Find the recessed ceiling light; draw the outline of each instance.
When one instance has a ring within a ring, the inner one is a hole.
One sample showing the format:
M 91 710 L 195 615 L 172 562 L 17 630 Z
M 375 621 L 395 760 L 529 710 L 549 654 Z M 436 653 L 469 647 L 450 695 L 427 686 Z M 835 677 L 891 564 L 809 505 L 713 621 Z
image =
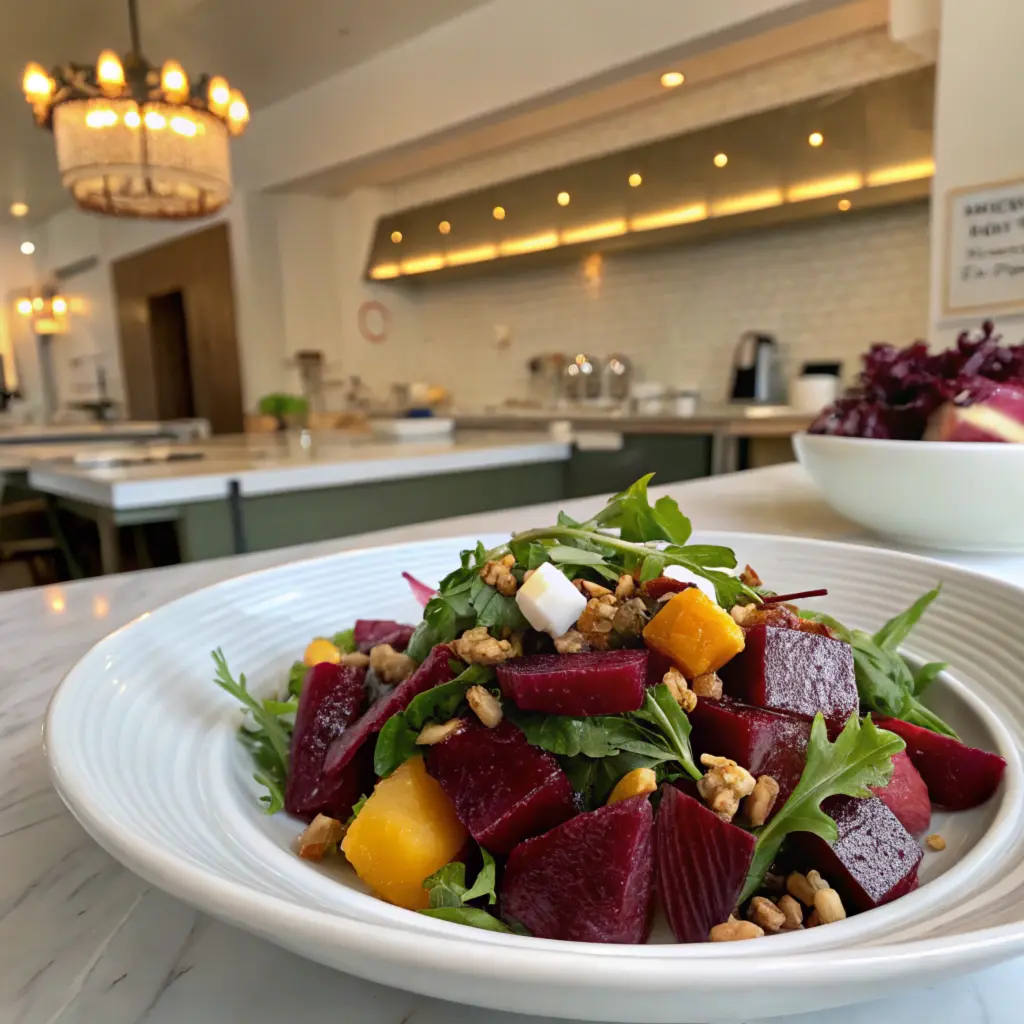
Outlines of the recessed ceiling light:
M 505 219 L 506 213 L 505 209 L 501 206 L 495 206 L 492 211 L 493 218 L 500 221 Z
M 642 183 L 642 176 L 638 173 L 633 173 L 629 175 L 628 182 L 631 187 L 639 187 Z
M 28 205 L 24 202 L 16 201 L 11 204 L 10 209 L 11 215 L 15 217 L 25 217 L 29 211 Z
M 20 244 L 20 251 L 25 255 L 32 255 L 35 250 L 35 245 L 30 241 L 26 241 Z
M 451 224 L 447 220 L 443 220 L 438 224 L 438 229 L 441 234 L 446 235 L 451 232 Z
M 724 168 L 728 163 L 729 159 L 726 153 L 719 153 L 715 155 L 713 162 L 715 166 L 719 168 Z
M 824 137 L 822 133 L 816 131 L 809 135 L 808 140 L 809 145 L 816 148 L 822 146 L 824 141 Z
M 392 242 L 396 244 L 400 243 L 404 239 L 401 231 L 396 230 L 392 232 L 390 237 Z
M 677 71 L 671 71 L 661 75 L 660 81 L 662 86 L 666 88 L 674 88 L 682 85 L 685 81 L 685 75 Z
M 839 200 L 838 205 L 838 209 L 842 212 L 846 212 L 850 210 L 852 206 L 851 200 L 844 198 Z
M 557 199 L 558 204 L 563 207 L 568 206 L 571 200 L 570 193 L 563 191 L 558 194 Z

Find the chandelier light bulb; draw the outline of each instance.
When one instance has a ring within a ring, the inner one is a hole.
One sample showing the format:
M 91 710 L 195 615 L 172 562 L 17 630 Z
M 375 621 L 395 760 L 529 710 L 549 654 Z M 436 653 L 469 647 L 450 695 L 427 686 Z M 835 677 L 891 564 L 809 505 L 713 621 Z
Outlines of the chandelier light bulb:
M 16 306 L 18 313 L 24 316 L 30 315 L 32 311 L 32 304 L 31 300 L 27 298 L 23 298 L 18 301 Z
M 220 76 L 214 76 L 209 80 L 207 94 L 208 104 L 211 112 L 218 116 L 223 117 L 227 115 L 229 106 L 232 98 L 230 87 L 226 79 Z
M 163 66 L 161 76 L 161 85 L 165 98 L 171 103 L 185 103 L 189 97 L 189 84 L 188 79 L 181 65 L 177 61 L 167 60 Z
M 229 127 L 233 134 L 241 134 L 249 120 L 250 115 L 248 106 L 241 92 L 233 88 L 230 93 L 230 102 L 227 112 Z
M 27 65 L 24 72 L 22 85 L 27 101 L 34 104 L 45 103 L 52 94 L 54 86 L 52 79 L 38 63 L 32 62 Z
M 144 121 L 147 128 L 151 130 L 160 130 L 166 127 L 167 121 L 163 115 L 156 111 L 151 110 L 145 114 Z
M 53 298 L 52 303 L 52 310 L 54 314 L 59 316 L 64 315 L 67 311 L 67 303 L 65 299 L 59 296 Z
M 141 125 L 141 117 L 137 109 L 127 110 L 123 117 L 123 122 L 128 128 L 136 129 Z
M 103 50 L 99 56 L 96 69 L 96 77 L 101 90 L 107 96 L 118 96 L 125 85 L 125 75 L 123 66 L 117 55 L 111 50 Z
M 10 207 L 10 214 L 16 218 L 20 218 L 26 216 L 30 210 L 26 203 L 19 201 L 14 201 Z
M 35 245 L 30 241 L 26 241 L 20 244 L 20 252 L 25 255 L 32 255 L 35 251 Z

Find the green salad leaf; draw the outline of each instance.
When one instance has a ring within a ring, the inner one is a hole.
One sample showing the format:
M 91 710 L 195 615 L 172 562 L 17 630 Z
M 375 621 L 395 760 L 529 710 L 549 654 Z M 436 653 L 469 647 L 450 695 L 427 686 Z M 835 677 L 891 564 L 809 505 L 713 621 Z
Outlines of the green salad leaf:
M 256 765 L 255 780 L 266 788 L 268 793 L 260 798 L 269 814 L 275 813 L 284 806 L 284 790 L 287 779 L 290 741 L 293 723 L 290 719 L 297 706 L 297 698 L 284 702 L 273 700 L 260 700 L 249 692 L 245 675 L 241 673 L 236 680 L 231 673 L 222 650 L 212 652 L 216 670 L 214 682 L 240 702 L 255 724 L 256 728 L 240 727 L 239 739 L 248 750 Z
M 924 613 L 940 593 L 941 587 L 937 587 L 923 595 L 908 608 L 887 622 L 873 635 L 861 630 L 848 628 L 832 617 L 820 612 L 801 610 L 799 614 L 802 618 L 827 625 L 839 639 L 849 643 L 852 647 L 859 698 L 862 705 L 879 714 L 900 719 L 947 736 L 959 738 L 952 728 L 917 699 L 948 665 L 944 663 L 930 663 L 915 669 L 898 651 Z
M 493 857 L 484 847 L 479 847 L 482 859 L 482 866 L 472 886 L 468 887 L 466 881 L 466 865 L 461 862 L 449 863 L 423 881 L 423 887 L 428 890 L 430 907 L 419 912 L 429 916 L 491 931 L 510 932 L 510 928 L 486 910 L 468 905 L 474 900 L 485 900 L 491 907 L 497 902 L 496 887 L 496 865 Z
M 423 727 L 430 722 L 445 722 L 458 715 L 464 709 L 466 690 L 475 685 L 487 686 L 494 680 L 494 670 L 488 666 L 471 665 L 450 682 L 438 685 L 416 696 L 405 710 L 390 717 L 378 734 L 374 754 L 374 770 L 378 777 L 385 778 L 408 759 L 422 752 L 415 742 Z
M 691 729 L 688 717 L 673 696 L 666 684 L 662 683 L 646 689 L 644 705 L 631 716 L 653 725 L 686 773 L 696 780 L 702 779 L 703 773 L 695 764 L 689 737 Z
M 739 903 L 745 902 L 758 890 L 766 872 L 776 858 L 786 836 L 797 831 L 810 832 L 829 842 L 837 839 L 837 825 L 821 808 L 821 803 L 829 797 L 841 795 L 866 799 L 873 795 L 870 788 L 887 785 L 893 769 L 892 757 L 905 748 L 904 740 L 894 734 L 877 728 L 869 715 L 862 721 L 853 714 L 834 743 L 829 741 L 824 716 L 818 712 L 812 724 L 805 766 L 797 785 L 783 806 L 765 826 L 758 830 L 753 860 Z
M 334 634 L 332 642 L 343 653 L 354 653 L 357 649 L 353 627 Z
M 309 670 L 303 661 L 296 661 L 292 665 L 289 671 L 288 680 L 288 693 L 296 697 L 300 696 L 306 675 Z

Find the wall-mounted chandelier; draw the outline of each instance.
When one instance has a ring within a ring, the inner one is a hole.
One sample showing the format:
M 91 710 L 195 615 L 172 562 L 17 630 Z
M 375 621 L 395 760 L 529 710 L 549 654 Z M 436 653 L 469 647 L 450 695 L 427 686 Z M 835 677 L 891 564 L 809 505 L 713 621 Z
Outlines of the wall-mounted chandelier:
M 38 335 L 67 334 L 69 327 L 69 305 L 67 299 L 58 293 L 54 287 L 48 286 L 42 289 L 40 293 L 32 297 L 20 297 L 16 303 L 17 312 L 26 318 L 30 317 L 33 331 Z
M 58 164 L 64 184 L 80 208 L 114 216 L 153 218 L 191 218 L 211 214 L 229 202 L 232 190 L 229 135 L 241 135 L 250 117 L 245 98 L 222 77 L 204 75 L 191 83 L 179 62 L 168 60 L 159 69 L 142 56 L 136 0 L 128 0 L 131 49 L 122 62 L 112 50 L 102 51 L 95 65 L 65 64 L 47 73 L 41 65 L 31 62 L 24 71 L 23 88 L 39 126 L 53 130 Z

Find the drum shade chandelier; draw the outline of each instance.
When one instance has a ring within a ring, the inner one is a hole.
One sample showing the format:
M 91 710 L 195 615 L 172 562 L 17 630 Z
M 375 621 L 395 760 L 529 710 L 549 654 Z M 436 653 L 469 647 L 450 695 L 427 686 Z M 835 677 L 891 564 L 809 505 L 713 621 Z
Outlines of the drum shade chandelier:
M 122 60 L 111 50 L 104 50 L 94 65 L 67 63 L 47 72 L 39 63 L 29 63 L 24 72 L 23 89 L 39 126 L 53 131 L 58 165 L 65 186 L 81 209 L 113 216 L 164 219 L 194 218 L 211 214 L 230 201 L 232 190 L 229 137 L 243 134 L 250 114 L 242 92 L 231 88 L 224 77 L 204 75 L 191 82 L 179 62 L 169 59 L 157 68 L 142 55 L 136 0 L 127 0 L 131 50 Z

